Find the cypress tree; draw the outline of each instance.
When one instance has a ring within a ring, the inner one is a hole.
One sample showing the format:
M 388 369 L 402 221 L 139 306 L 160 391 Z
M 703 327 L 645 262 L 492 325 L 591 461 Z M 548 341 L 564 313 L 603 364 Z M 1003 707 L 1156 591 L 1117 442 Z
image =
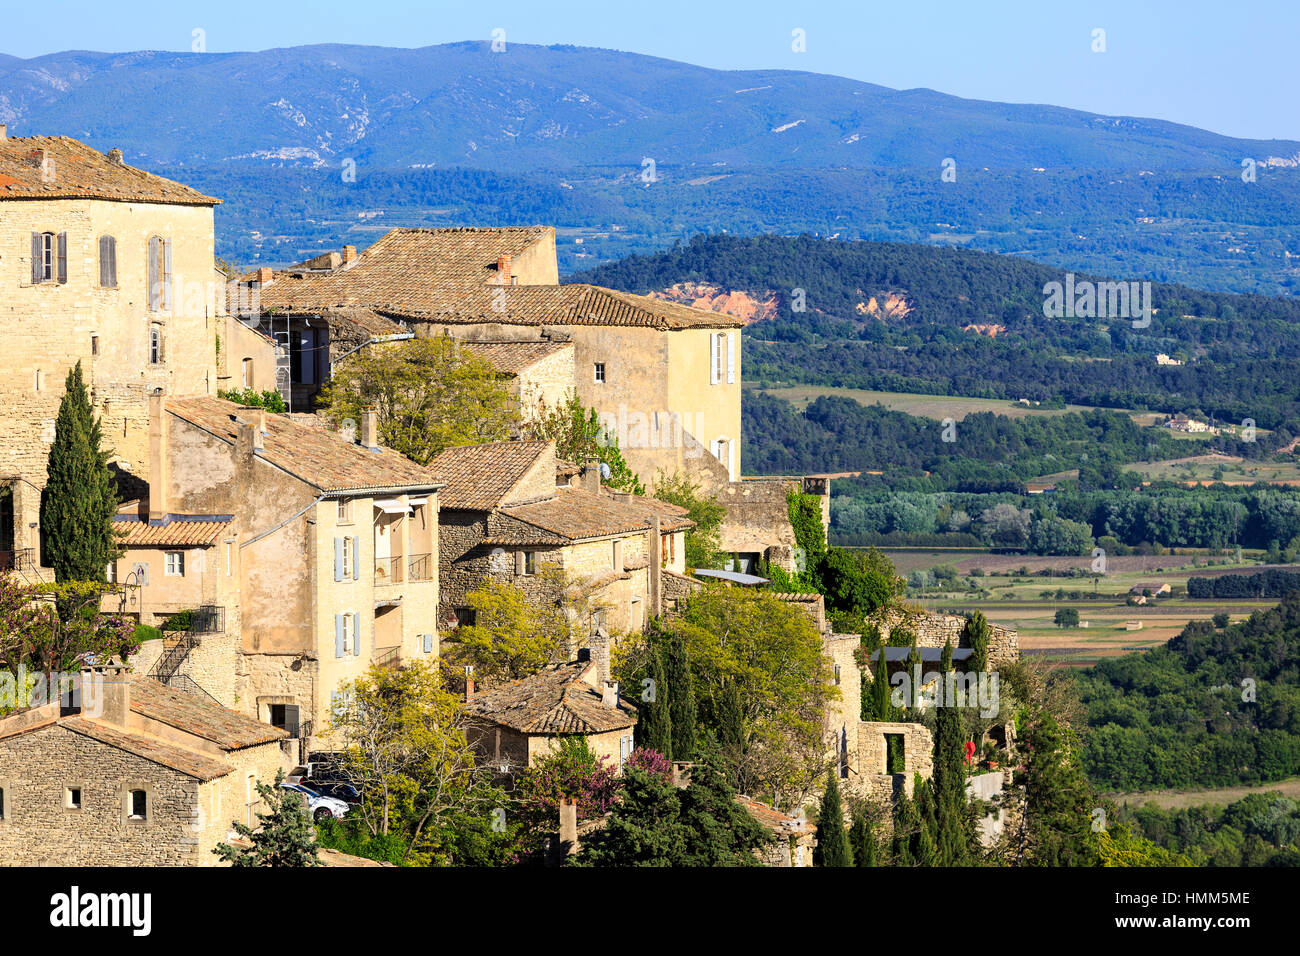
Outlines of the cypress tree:
M 814 852 L 814 864 L 829 867 L 842 867 L 853 866 L 853 854 L 844 825 L 843 812 L 837 779 L 833 772 L 828 772 L 827 785 L 822 798 L 816 831 L 817 845 Z
M 858 801 L 854 806 L 852 812 L 852 823 L 849 835 L 849 840 L 855 865 L 859 867 L 874 867 L 878 865 L 878 849 L 873 826 L 863 801 Z
M 966 631 L 972 652 L 970 669 L 980 673 L 988 669 L 988 647 L 991 635 L 991 626 L 981 611 L 976 610 L 969 619 L 966 626 Z
M 90 403 L 79 362 L 68 374 L 56 422 L 54 440 L 48 456 L 46 488 L 42 496 L 42 525 L 47 559 L 58 580 L 104 582 L 107 565 L 119 552 L 112 530 L 112 517 L 117 508 L 116 491 L 107 465 L 108 453 L 101 448 L 102 434 Z
M 892 847 L 892 866 L 914 866 L 915 862 L 911 848 L 916 829 L 916 816 L 914 806 L 904 791 L 899 797 L 894 807 L 894 825 Z
M 665 676 L 670 686 L 669 699 L 672 736 L 672 759 L 681 761 L 693 759 L 696 752 L 695 735 L 698 719 L 692 672 L 686 654 L 684 643 L 680 635 L 672 634 L 669 639 L 666 650 Z
M 937 822 L 936 841 L 940 863 L 945 866 L 962 865 L 968 862 L 970 835 L 967 831 L 967 803 L 965 789 L 964 743 L 960 713 L 946 692 L 948 676 L 953 672 L 953 649 L 950 641 L 945 644 L 941 660 L 940 680 L 945 690 L 936 713 L 936 730 L 934 740 L 933 798 Z
M 652 678 L 654 682 L 655 694 L 654 700 L 648 703 L 648 712 L 645 716 L 642 742 L 645 747 L 659 752 L 669 761 L 673 760 L 673 729 L 670 708 L 671 695 L 665 676 L 662 655 L 659 651 L 654 651 L 652 665 Z
M 285 775 L 283 769 L 277 772 L 275 785 L 257 781 L 256 790 L 269 811 L 257 813 L 259 826 L 251 827 L 233 820 L 233 830 L 250 846 L 236 847 L 221 842 L 211 852 L 236 867 L 305 867 L 321 865 L 317 857 L 317 845 L 312 824 L 299 793 L 280 787 Z
M 885 649 L 882 645 L 880 649 L 880 656 L 876 664 L 871 685 L 871 705 L 872 713 L 871 720 L 880 721 L 890 721 L 895 717 L 891 700 L 891 688 L 889 682 L 888 665 L 885 659 Z

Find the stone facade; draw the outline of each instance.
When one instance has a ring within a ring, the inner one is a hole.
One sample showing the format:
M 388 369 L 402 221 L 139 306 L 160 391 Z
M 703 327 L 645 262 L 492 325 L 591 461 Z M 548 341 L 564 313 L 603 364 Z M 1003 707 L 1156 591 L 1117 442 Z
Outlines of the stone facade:
M 874 621 L 880 629 L 882 640 L 887 642 L 892 631 L 903 626 L 916 635 L 918 647 L 942 648 L 950 640 L 955 650 L 959 647 L 969 647 L 969 643 L 964 637 L 967 618 L 962 616 L 912 610 L 892 611 Z M 1019 660 L 1018 635 L 1015 629 L 990 622 L 991 631 L 988 653 L 990 666 Z

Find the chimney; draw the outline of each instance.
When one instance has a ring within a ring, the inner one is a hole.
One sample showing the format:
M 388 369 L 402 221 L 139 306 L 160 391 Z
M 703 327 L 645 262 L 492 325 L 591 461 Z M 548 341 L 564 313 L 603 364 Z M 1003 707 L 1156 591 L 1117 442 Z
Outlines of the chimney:
M 242 442 L 246 434 L 251 444 L 250 451 L 263 451 L 265 446 L 265 436 L 267 429 L 266 409 L 258 406 L 238 406 L 239 437 Z
M 473 678 L 473 665 L 465 666 L 465 702 L 468 703 L 474 699 L 475 691 L 475 684 Z
M 498 284 L 505 285 L 512 285 L 512 257 L 509 255 L 500 255 L 497 261 Z
M 148 518 L 150 523 L 161 522 L 167 513 L 168 507 L 169 465 L 167 451 L 168 427 L 165 410 L 165 396 L 163 388 L 156 388 L 151 394 L 149 400 L 149 472 L 148 476 L 149 490 L 149 505 Z
M 257 280 L 258 284 L 263 286 L 271 284 L 273 280 L 273 270 L 268 267 L 260 267 L 257 273 Z
M 660 515 L 656 512 L 651 519 L 651 529 L 649 533 L 648 551 L 649 559 L 649 613 L 653 618 L 662 614 L 662 581 L 663 541 Z
M 355 245 L 345 245 L 342 250 L 342 263 L 345 267 L 355 262 L 358 258 L 357 250 Z
M 112 148 L 107 154 L 107 158 L 110 163 L 117 165 L 124 165 L 123 151 L 119 148 Z
M 360 437 L 361 444 L 366 448 L 376 452 L 379 448 L 379 439 L 376 409 L 371 408 L 363 410 Z
M 559 850 L 558 855 L 560 860 L 577 852 L 579 848 L 576 801 L 568 798 L 562 798 L 559 807 Z
M 601 463 L 599 459 L 591 458 L 586 463 L 581 476 L 581 485 L 583 489 L 594 494 L 600 494 L 601 486 Z
M 127 666 L 115 658 L 102 665 L 92 667 L 83 672 L 82 703 L 84 716 L 94 716 L 86 710 L 95 710 L 94 703 L 97 700 L 102 704 L 97 718 L 122 728 L 128 727 L 131 702 L 130 679 Z M 87 690 L 87 682 L 96 685 Z
M 7 124 L 0 124 L 0 142 L 3 142 L 7 140 Z
M 596 686 L 603 687 L 610 679 L 610 635 L 603 627 L 597 627 L 590 636 L 588 648 L 579 649 L 579 660 L 587 659 L 596 662 Z M 582 656 L 585 650 L 587 656 Z
M 605 680 L 603 686 L 602 701 L 603 706 L 612 709 L 617 709 L 619 702 L 619 684 L 615 681 Z

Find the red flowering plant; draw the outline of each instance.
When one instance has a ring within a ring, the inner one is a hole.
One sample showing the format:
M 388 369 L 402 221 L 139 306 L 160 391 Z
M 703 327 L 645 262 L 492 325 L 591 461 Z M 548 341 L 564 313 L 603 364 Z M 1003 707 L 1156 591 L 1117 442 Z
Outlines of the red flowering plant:
M 140 642 L 133 621 L 122 615 L 104 613 L 99 609 L 105 585 L 79 582 L 32 585 L 21 584 L 11 576 L 3 575 L 0 579 L 0 666 L 13 670 L 21 665 L 32 671 L 76 671 L 84 664 L 112 657 L 126 658 L 137 650 Z
M 624 769 L 637 769 L 668 782 L 672 782 L 672 765 L 663 754 L 653 749 L 644 747 L 637 749 L 627 758 Z
M 514 784 L 515 811 L 522 823 L 515 859 L 520 861 L 540 856 L 545 851 L 548 836 L 557 829 L 561 800 L 575 801 L 579 822 L 599 818 L 612 807 L 617 798 L 619 783 L 616 769 L 605 755 L 598 757 L 591 752 L 583 737 L 565 739 L 557 751 L 542 758 L 518 775 Z

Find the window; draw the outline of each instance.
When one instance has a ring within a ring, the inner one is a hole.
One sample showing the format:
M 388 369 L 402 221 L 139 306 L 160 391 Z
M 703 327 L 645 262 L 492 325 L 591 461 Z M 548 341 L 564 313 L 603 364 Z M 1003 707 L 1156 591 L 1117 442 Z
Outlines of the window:
M 721 333 L 710 334 L 710 384 L 735 383 L 735 341 L 733 333 Z
M 345 654 L 355 654 L 356 640 L 354 615 L 346 614 L 343 617 L 343 649 Z
M 605 363 L 601 362 L 594 363 L 594 381 L 597 383 L 604 383 L 606 380 L 606 376 Z
M 226 575 L 229 576 L 233 574 L 234 552 L 234 542 L 228 541 L 225 544 L 225 555 Z
M 67 233 L 56 234 L 47 232 L 31 234 L 31 278 L 33 284 L 56 281 L 61 284 L 67 282 Z
M 184 552 L 167 552 L 165 555 L 165 576 L 184 576 Z
M 343 566 L 343 575 L 345 579 L 352 577 L 355 561 L 355 557 L 353 545 L 353 538 L 346 536 L 343 540 L 342 556 Z
M 459 607 L 454 609 L 457 627 L 472 626 L 476 623 L 476 612 L 473 608 Z
M 906 773 L 905 745 L 903 734 L 885 734 L 885 773 L 890 774 Z
M 3 787 L 0 787 L 0 821 L 4 821 L 6 812 L 5 801 L 5 792 Z
M 726 337 L 724 333 L 718 333 L 715 338 L 714 359 L 714 378 L 715 382 L 720 382 L 724 380 L 725 376 L 726 348 Z
M 106 575 L 105 577 L 106 583 L 113 584 L 117 583 L 117 566 L 116 561 L 109 561 L 106 566 Z
M 147 819 L 147 792 L 142 789 L 134 789 L 128 792 L 128 819 L 142 821 Z
M 253 360 L 246 356 L 242 361 L 241 365 L 242 369 L 242 386 L 246 389 L 254 388 L 254 373 Z
M 172 304 L 171 282 L 172 276 L 171 241 L 155 236 L 148 240 L 148 260 L 147 287 L 149 312 L 170 311 Z
M 337 502 L 337 521 L 340 523 L 350 523 L 352 520 L 352 504 L 350 499 L 339 499 Z
M 99 335 L 91 335 L 91 352 L 92 356 L 97 356 L 99 353 Z
M 65 808 L 70 809 L 78 810 L 82 809 L 82 787 L 68 787 L 65 792 Z
M 534 575 L 536 572 L 536 552 L 521 550 L 515 553 L 515 573 L 518 575 Z
M 611 557 L 613 570 L 618 571 L 623 571 L 623 554 L 622 547 L 623 541 L 617 540 L 612 543 L 612 553 Z
M 165 341 L 162 325 L 157 323 L 151 323 L 150 328 L 149 351 L 149 363 L 155 365 L 165 362 Z
M 833 681 L 836 686 L 840 685 L 841 681 L 841 668 L 839 664 L 835 664 L 833 668 Z
M 291 738 L 298 738 L 300 731 L 300 709 L 298 705 L 288 704 L 270 704 L 270 724 L 284 730 L 289 733 Z
M 116 241 L 114 236 L 100 236 L 99 243 L 99 258 L 100 274 L 99 283 L 101 288 L 117 288 L 116 251 Z

